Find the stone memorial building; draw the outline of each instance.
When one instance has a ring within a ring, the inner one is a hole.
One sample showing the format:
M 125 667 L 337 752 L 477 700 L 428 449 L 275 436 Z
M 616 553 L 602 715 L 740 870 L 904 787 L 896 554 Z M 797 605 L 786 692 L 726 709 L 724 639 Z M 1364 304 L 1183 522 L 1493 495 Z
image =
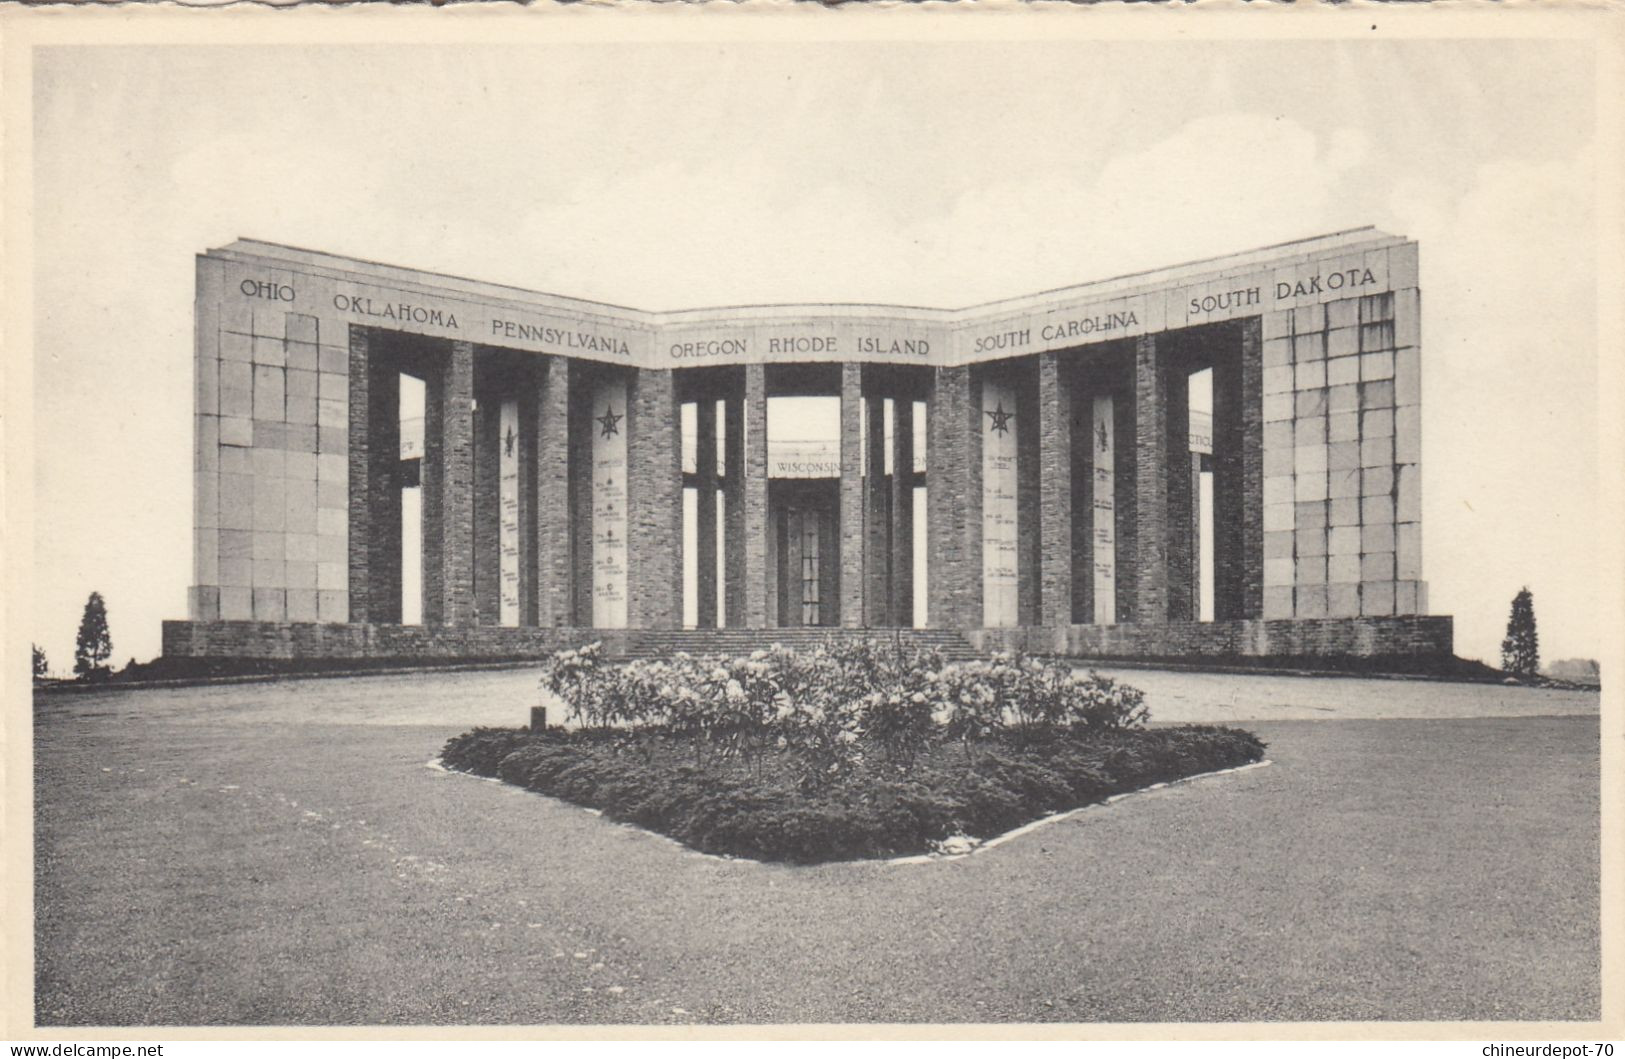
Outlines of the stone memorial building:
M 176 657 L 526 657 L 597 638 L 621 653 L 784 639 L 788 629 L 905 629 L 985 650 L 1003 646 L 1098 657 L 1447 656 L 1451 619 L 1429 615 L 1421 562 L 1420 323 L 1417 244 L 1367 228 L 956 310 L 873 305 L 792 304 L 649 312 L 244 240 L 197 257 L 194 571 L 189 620 L 164 623 L 164 654 Z M 825 438 L 772 438 L 784 398 L 821 398 L 831 426 Z

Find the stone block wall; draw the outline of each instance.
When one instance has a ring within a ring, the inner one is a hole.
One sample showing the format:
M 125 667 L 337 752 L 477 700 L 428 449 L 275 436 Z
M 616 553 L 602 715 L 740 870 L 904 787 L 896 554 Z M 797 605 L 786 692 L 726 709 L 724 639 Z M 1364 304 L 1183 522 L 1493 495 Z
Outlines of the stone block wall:
M 1334 619 L 1245 620 L 1204 622 L 1186 621 L 1157 624 L 1075 625 L 970 630 L 965 636 L 978 651 L 1012 650 L 1085 658 L 1155 659 L 1160 658 L 1258 658 L 1303 659 L 1312 657 L 1450 659 L 1453 639 L 1453 619 L 1439 616 L 1387 616 Z
M 600 641 L 611 656 L 625 653 L 628 631 L 585 628 L 541 628 L 474 625 L 452 626 L 357 623 L 338 624 L 249 621 L 164 621 L 162 632 L 163 655 L 170 658 L 299 659 L 333 660 L 398 659 L 405 663 L 417 661 L 463 661 L 541 658 L 557 650 Z
M 1265 618 L 1330 618 L 1426 613 L 1426 589 L 1421 577 L 1419 294 L 1413 286 L 1391 292 L 1353 297 L 1267 314 L 1262 318 L 1263 390 L 1263 613 Z
M 192 617 L 202 620 L 344 621 L 349 619 L 348 523 L 349 439 L 349 354 L 345 332 L 324 333 L 316 316 L 293 312 L 275 300 L 222 299 L 220 270 L 201 260 L 198 266 L 199 308 L 195 331 L 194 573 L 189 602 Z

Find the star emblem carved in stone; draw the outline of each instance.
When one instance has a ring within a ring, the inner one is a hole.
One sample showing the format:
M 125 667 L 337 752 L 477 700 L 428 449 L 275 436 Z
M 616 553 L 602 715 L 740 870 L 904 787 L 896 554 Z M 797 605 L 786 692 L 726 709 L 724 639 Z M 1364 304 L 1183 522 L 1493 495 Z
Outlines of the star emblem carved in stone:
M 514 447 L 516 439 L 515 432 L 510 425 L 504 439 L 505 455 L 510 457 L 514 455 Z
M 1013 411 L 1007 412 L 1002 408 L 1002 399 L 996 406 L 996 410 L 988 410 L 983 413 L 991 418 L 990 431 L 1003 435 L 1007 434 L 1009 430 L 1009 422 L 1016 416 Z
M 606 411 L 604 415 L 595 419 L 602 427 L 600 436 L 605 438 L 619 434 L 618 425 L 619 421 L 624 418 L 624 415 L 618 415 L 613 412 L 613 406 L 606 406 Z

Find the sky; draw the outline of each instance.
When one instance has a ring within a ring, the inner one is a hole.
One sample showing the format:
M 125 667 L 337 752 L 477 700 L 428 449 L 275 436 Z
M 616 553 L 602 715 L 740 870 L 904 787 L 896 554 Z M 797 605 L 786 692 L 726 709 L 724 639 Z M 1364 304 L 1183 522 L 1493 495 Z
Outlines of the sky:
M 1545 659 L 1599 654 L 1594 61 L 1588 44 L 1562 41 L 1399 41 L 1374 39 L 1291 42 L 1037 40 L 922 43 L 765 43 L 76 47 L 35 52 L 35 601 L 30 634 L 66 672 L 85 596 L 104 593 L 117 663 L 158 653 L 160 620 L 184 617 L 190 575 L 193 255 L 242 236 L 654 310 L 752 302 L 853 301 L 956 307 L 1369 224 L 1420 241 L 1422 263 L 1424 564 L 1433 612 L 1455 615 L 1457 653 L 1495 661 L 1513 594 L 1532 588 Z

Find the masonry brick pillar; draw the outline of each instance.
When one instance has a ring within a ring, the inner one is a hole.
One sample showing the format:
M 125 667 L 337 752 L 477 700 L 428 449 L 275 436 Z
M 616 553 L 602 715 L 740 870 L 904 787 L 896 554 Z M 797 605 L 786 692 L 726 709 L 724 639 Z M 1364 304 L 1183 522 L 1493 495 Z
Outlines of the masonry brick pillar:
M 540 365 L 533 426 L 535 441 L 534 469 L 536 574 L 536 624 L 543 627 L 569 626 L 574 623 L 571 524 L 569 413 L 570 385 L 568 360 L 550 356 Z
M 1263 618 L 1264 554 L 1263 487 L 1264 477 L 1263 452 L 1263 390 L 1262 317 L 1251 317 L 1241 321 L 1241 385 L 1240 389 L 1241 477 L 1241 543 L 1240 574 L 1237 585 L 1239 597 L 1238 618 L 1259 619 Z
M 724 410 L 724 552 L 724 624 L 735 628 L 746 624 L 746 601 L 747 591 L 745 553 L 744 479 L 745 455 L 744 402 L 742 392 L 729 393 Z
M 716 627 L 718 585 L 717 580 L 717 487 L 716 401 L 712 395 L 702 393 L 696 403 L 696 518 L 697 624 L 700 628 Z
M 894 397 L 893 454 L 893 471 L 891 482 L 890 624 L 909 628 L 913 623 L 913 507 L 914 500 L 913 443 L 913 417 L 914 405 L 912 395 Z
M 979 394 L 968 367 L 934 368 L 927 417 L 927 464 L 930 483 L 928 494 L 928 622 L 932 627 L 975 628 L 982 623 L 982 506 L 981 443 L 982 419 Z
M 745 369 L 743 483 L 742 568 L 740 582 L 745 601 L 744 610 L 745 624 L 751 628 L 765 628 L 771 625 L 767 575 L 768 537 L 768 493 L 767 406 L 765 365 L 747 365 Z
M 399 623 L 401 615 L 401 572 L 399 454 L 399 373 L 392 359 L 384 354 L 377 336 L 360 326 L 349 327 L 348 452 L 349 499 L 348 508 L 348 577 L 350 622 Z
M 1188 452 L 1188 379 L 1181 359 L 1168 344 L 1151 335 L 1135 339 L 1135 381 L 1136 605 L 1134 621 L 1146 623 L 1193 620 L 1189 518 L 1191 498 Z
M 1039 523 L 1041 624 L 1049 626 L 1070 625 L 1073 620 L 1073 532 L 1072 431 L 1073 405 L 1071 381 L 1055 353 L 1044 353 L 1039 356 L 1038 392 L 1040 505 Z
M 638 371 L 631 386 L 628 444 L 628 621 L 630 628 L 661 629 L 680 628 L 682 615 L 682 487 L 679 413 L 672 370 L 646 369 Z
M 473 347 L 469 342 L 451 342 L 442 356 L 426 359 L 425 384 L 425 437 L 422 470 L 424 589 L 423 624 L 469 625 L 474 623 L 474 442 Z
M 844 363 L 842 367 L 840 401 L 840 446 L 839 513 L 841 573 L 839 599 L 839 619 L 842 626 L 859 627 L 865 623 L 865 587 L 867 530 L 864 517 L 865 511 L 864 479 L 861 475 L 862 462 L 866 457 L 861 445 L 862 385 L 862 364 Z
M 1213 376 L 1214 616 L 1216 620 L 1256 619 L 1263 617 L 1263 592 L 1262 319 L 1254 316 L 1237 322 L 1231 344 L 1215 360 Z
M 889 561 L 890 557 L 889 512 L 890 490 L 885 474 L 885 435 L 884 398 L 878 394 L 862 398 L 866 428 L 863 458 L 864 474 L 864 525 L 863 548 L 864 626 L 879 627 L 889 624 Z

